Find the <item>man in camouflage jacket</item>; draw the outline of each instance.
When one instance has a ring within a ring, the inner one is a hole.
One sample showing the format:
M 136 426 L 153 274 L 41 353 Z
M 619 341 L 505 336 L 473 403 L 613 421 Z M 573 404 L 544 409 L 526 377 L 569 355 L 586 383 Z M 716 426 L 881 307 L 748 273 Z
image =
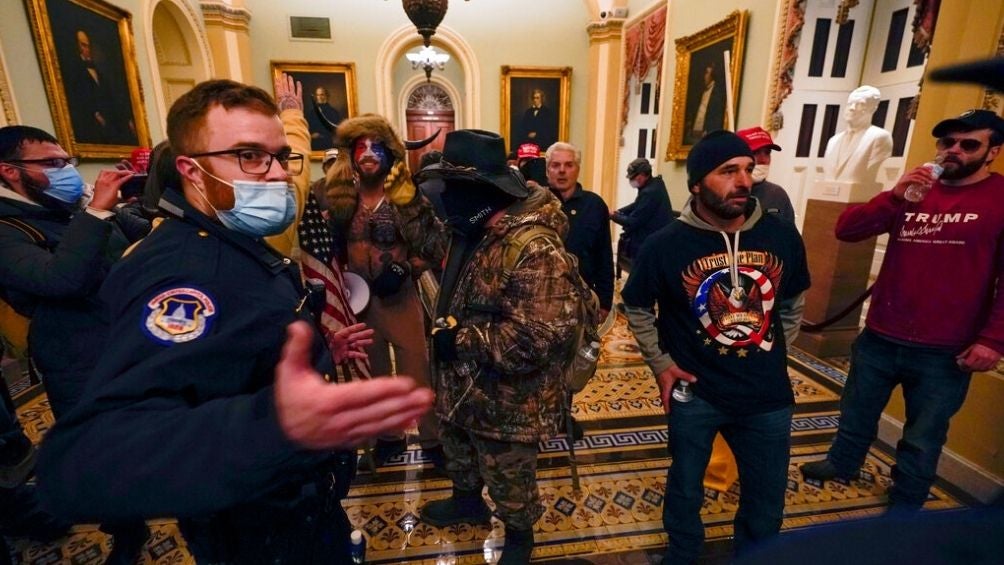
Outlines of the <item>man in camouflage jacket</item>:
M 443 313 L 454 319 L 433 334 L 432 342 L 438 371 L 436 413 L 441 419 L 441 437 L 446 457 L 446 470 L 453 483 L 453 497 L 427 504 L 421 511 L 423 521 L 438 526 L 487 521 L 490 515 L 481 494 L 484 484 L 496 505 L 495 514 L 506 524 L 506 543 L 500 563 L 526 563 L 533 549 L 533 525 L 544 512 L 536 482 L 537 443 L 559 432 L 565 391 L 562 374 L 579 322 L 578 301 L 572 277 L 576 276 L 560 242 L 568 226 L 557 199 L 544 188 L 528 188 L 522 176 L 506 166 L 503 139 L 493 133 L 465 129 L 446 136 L 443 163 L 425 168 L 420 174 L 445 178 L 443 201 L 454 236 L 444 278 Z M 542 236 L 528 240 L 513 261 L 505 262 L 506 249 L 513 245 L 512 235 L 533 225 L 547 226 Z M 449 281 L 451 270 L 457 274 L 454 282 Z

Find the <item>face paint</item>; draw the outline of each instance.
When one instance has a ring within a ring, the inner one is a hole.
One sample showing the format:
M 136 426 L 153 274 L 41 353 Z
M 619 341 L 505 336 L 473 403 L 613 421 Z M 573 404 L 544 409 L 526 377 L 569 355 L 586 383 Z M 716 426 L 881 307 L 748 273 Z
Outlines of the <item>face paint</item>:
M 393 163 L 393 156 L 384 143 L 369 137 L 361 137 L 354 142 L 352 165 L 364 185 L 371 185 L 381 183 L 390 170 Z
M 380 168 L 389 168 L 391 160 L 390 152 L 384 143 L 367 137 L 363 137 L 356 140 L 353 153 L 353 160 L 357 165 L 361 165 L 367 161 L 374 161 L 380 165 Z

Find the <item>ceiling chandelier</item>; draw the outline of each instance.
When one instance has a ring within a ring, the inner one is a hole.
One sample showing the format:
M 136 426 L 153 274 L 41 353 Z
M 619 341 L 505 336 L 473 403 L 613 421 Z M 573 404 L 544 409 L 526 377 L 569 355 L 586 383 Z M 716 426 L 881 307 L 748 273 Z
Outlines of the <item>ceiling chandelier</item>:
M 409 53 L 405 55 L 412 64 L 412 69 L 423 68 L 427 77 L 427 81 L 431 82 L 431 74 L 433 69 L 443 70 L 450 58 L 449 54 L 436 51 L 431 45 L 431 39 L 446 13 L 448 6 L 448 0 L 402 0 L 405 13 L 416 27 L 418 32 L 422 36 L 424 47 L 417 53 Z
M 403 0 L 403 5 L 405 12 L 408 17 L 416 27 L 418 32 L 423 38 L 423 43 L 425 47 L 430 47 L 431 36 L 435 34 L 436 29 L 443 19 L 446 13 L 448 6 L 448 0 Z
M 446 63 L 451 59 L 449 54 L 437 51 L 433 46 L 424 46 L 419 52 L 415 53 L 410 52 L 405 55 L 412 65 L 412 69 L 423 68 L 427 78 L 427 82 L 431 82 L 431 74 L 433 69 L 444 70 Z

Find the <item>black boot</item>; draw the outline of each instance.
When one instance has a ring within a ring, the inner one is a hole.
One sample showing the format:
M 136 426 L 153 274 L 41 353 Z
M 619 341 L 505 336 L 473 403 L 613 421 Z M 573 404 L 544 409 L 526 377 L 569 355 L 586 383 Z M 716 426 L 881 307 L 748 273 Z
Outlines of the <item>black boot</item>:
M 106 560 L 104 565 L 134 565 L 141 556 L 142 551 L 150 535 L 150 531 L 144 521 L 138 520 L 133 522 L 124 522 L 112 524 L 101 524 L 100 530 L 112 536 L 112 550 Z
M 39 542 L 47 543 L 64 536 L 69 529 L 70 525 L 58 520 L 41 509 L 38 501 L 35 485 L 26 484 L 13 489 L 0 489 L 0 535 L 12 537 L 24 537 Z
M 446 499 L 429 502 L 420 509 L 420 514 L 422 521 L 432 526 L 441 527 L 464 523 L 477 524 L 486 524 L 490 522 L 491 512 L 485 503 L 480 490 L 474 491 L 462 491 L 454 488 L 452 497 Z
M 815 461 L 803 464 L 800 468 L 803 477 L 820 481 L 827 481 L 837 478 L 845 480 L 851 480 L 857 477 L 857 473 L 848 475 L 840 473 L 829 459 L 822 459 L 824 460 Z
M 497 565 L 523 565 L 529 563 L 534 547 L 534 534 L 532 529 L 528 530 L 518 530 L 507 526 L 505 529 L 505 543 L 502 554 Z

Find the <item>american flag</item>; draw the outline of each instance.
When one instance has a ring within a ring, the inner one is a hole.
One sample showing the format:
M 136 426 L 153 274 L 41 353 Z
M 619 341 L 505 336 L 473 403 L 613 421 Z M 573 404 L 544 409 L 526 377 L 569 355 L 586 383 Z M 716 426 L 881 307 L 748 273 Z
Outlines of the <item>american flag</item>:
M 326 289 L 326 299 L 320 322 L 321 330 L 329 344 L 338 330 L 353 324 L 357 321 L 349 305 L 344 292 L 344 284 L 341 271 L 337 264 L 333 250 L 334 242 L 327 222 L 323 216 L 320 205 L 311 190 L 305 205 L 301 221 L 298 227 L 298 233 L 301 251 L 300 264 L 306 279 L 315 279 L 323 282 Z M 341 366 L 347 378 L 370 378 L 369 362 L 365 359 L 355 359 L 344 362 Z

